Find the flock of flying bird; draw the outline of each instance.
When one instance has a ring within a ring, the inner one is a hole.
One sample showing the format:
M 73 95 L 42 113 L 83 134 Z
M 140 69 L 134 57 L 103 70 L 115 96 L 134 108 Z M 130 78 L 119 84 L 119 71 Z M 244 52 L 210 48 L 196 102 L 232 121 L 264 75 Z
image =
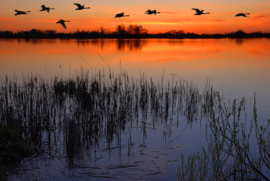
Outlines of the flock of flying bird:
M 73 3 L 78 7 L 74 10 L 77 10 L 90 9 L 90 7 L 85 7 L 85 5 L 82 5 L 78 3 Z M 193 8 L 191 9 L 196 11 L 196 14 L 193 15 L 211 14 L 209 12 L 205 13 L 204 14 L 204 10 L 202 10 L 195 8 Z M 15 16 L 20 15 L 25 15 L 30 13 L 32 11 L 23 11 L 15 10 L 16 13 Z M 49 13 L 50 10 L 54 10 L 54 8 L 47 7 L 44 5 L 41 6 L 42 9 L 39 11 L 47 11 Z M 114 18 L 128 17 L 130 15 L 124 15 L 124 12 L 116 14 Z M 65 22 L 69 22 L 71 21 L 67 21 L 62 19 L 55 23 L 60 23 L 66 30 L 66 27 Z M 145 14 L 156 14 L 161 12 L 156 12 L 156 10 L 150 10 L 150 9 L 146 11 Z M 234 16 L 236 17 L 241 16 L 245 17 L 249 17 L 247 15 L 251 14 L 249 13 L 239 13 Z

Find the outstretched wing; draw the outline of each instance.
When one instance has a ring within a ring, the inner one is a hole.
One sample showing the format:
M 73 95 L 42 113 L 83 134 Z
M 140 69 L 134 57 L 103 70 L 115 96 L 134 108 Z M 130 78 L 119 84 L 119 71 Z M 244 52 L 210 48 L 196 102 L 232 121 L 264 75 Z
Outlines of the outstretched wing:
M 73 4 L 75 5 L 79 8 L 83 7 L 80 5 L 82 4 L 75 3 Z
M 43 8 L 41 9 L 46 9 L 45 5 L 40 6 Z
M 145 13 L 146 15 L 146 13 L 150 13 L 151 11 L 149 8 Z
M 23 11 L 15 10 L 14 11 L 18 13 L 23 13 Z
M 245 14 L 243 13 L 239 13 L 234 16 L 245 16 Z
M 64 22 L 60 22 L 60 23 L 66 30 L 66 26 Z
M 194 10 L 198 13 L 200 13 L 200 10 L 196 8 L 192 8 L 192 10 Z

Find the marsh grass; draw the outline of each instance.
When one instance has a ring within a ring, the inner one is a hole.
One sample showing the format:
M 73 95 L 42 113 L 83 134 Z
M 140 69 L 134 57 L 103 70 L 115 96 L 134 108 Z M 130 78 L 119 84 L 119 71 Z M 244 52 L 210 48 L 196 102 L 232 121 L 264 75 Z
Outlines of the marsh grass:
M 160 81 L 156 81 L 142 73 L 139 79 L 135 79 L 124 72 L 118 75 L 112 72 L 106 75 L 101 71 L 94 73 L 82 69 L 79 73 L 68 78 L 58 77 L 53 77 L 48 79 L 41 76 L 23 76 L 20 81 L 14 76 L 13 78 L 7 77 L 1 80 L 0 97 L 0 122 L 1 134 L 6 134 L 5 144 L 10 144 L 15 137 L 17 142 L 8 148 L 12 151 L 1 150 L 1 165 L 7 166 L 2 162 L 10 152 L 13 154 L 13 159 L 18 158 L 18 162 L 29 155 L 35 156 L 46 153 L 52 157 L 59 153 L 66 156 L 71 167 L 76 159 L 80 159 L 82 154 L 83 150 L 90 150 L 90 155 L 100 148 L 100 144 L 109 152 L 116 149 L 120 152 L 123 146 L 122 141 L 122 133 L 126 131 L 127 127 L 127 123 L 138 125 L 142 123 L 143 134 L 146 135 L 147 126 L 146 121 L 151 119 L 151 124 L 155 125 L 159 122 L 166 122 L 170 119 L 176 119 L 177 123 L 181 116 L 185 116 L 188 121 L 193 122 L 197 120 L 202 112 L 200 108 L 202 104 L 206 105 L 205 98 L 196 87 L 191 86 L 181 79 L 172 83 L 165 83 L 163 77 Z M 129 135 L 128 146 L 129 154 L 133 144 L 131 135 Z M 164 134 L 170 134 L 170 128 L 168 127 Z M 22 145 L 24 145 L 25 154 L 20 155 L 22 152 Z M 62 148 L 59 143 L 63 143 Z
M 235 99 L 232 103 L 228 103 L 220 96 L 219 92 L 215 92 L 210 95 L 209 106 L 204 106 L 206 115 L 208 118 L 207 126 L 208 125 L 206 137 L 208 143 L 201 151 L 189 156 L 186 161 L 185 154 L 181 156 L 182 163 L 178 170 L 178 180 L 269 180 L 270 160 L 270 141 L 270 128 L 269 130 L 270 120 L 266 124 L 260 126 L 258 123 L 256 101 L 256 96 L 254 93 L 253 118 L 247 121 L 246 105 L 246 101 L 244 98 L 239 101 Z
M 164 124 L 163 136 L 171 135 L 173 129 L 170 120 L 174 120 L 176 128 L 185 116 L 185 121 L 191 124 L 207 119 L 207 138 L 209 145 L 201 152 L 189 157 L 187 163 L 182 155 L 182 164 L 177 174 L 179 179 L 194 180 L 228 179 L 235 178 L 255 178 L 254 174 L 258 174 L 260 178 L 262 172 L 250 174 L 254 170 L 260 171 L 264 166 L 268 167 L 269 135 L 265 138 L 268 128 L 258 126 L 256 115 L 256 105 L 254 105 L 254 118 L 251 123 L 254 127 L 249 128 L 246 122 L 241 122 L 245 117 L 245 103 L 243 99 L 239 104 L 235 101 L 227 106 L 224 99 L 212 87 L 208 80 L 204 90 L 200 92 L 198 88 L 185 80 L 173 78 L 173 82 L 165 82 L 163 77 L 159 80 L 154 80 L 143 73 L 138 79 L 131 77 L 125 72 L 118 74 L 111 72 L 107 75 L 100 71 L 94 73 L 83 69 L 78 73 L 68 78 L 59 77 L 45 78 L 41 76 L 27 76 L 18 81 L 16 76 L 12 78 L 6 77 L 1 81 L 0 96 L 0 134 L 4 135 L 0 146 L 10 150 L 1 149 L 1 166 L 7 167 L 13 159 L 19 162 L 30 156 L 37 157 L 42 154 L 46 154 L 51 158 L 67 158 L 68 168 L 75 168 L 81 160 L 87 159 L 91 162 L 98 162 L 102 157 L 95 157 L 98 150 L 106 151 L 110 154 L 117 150 L 120 157 L 123 147 L 123 133 L 127 134 L 127 155 L 131 154 L 134 147 L 133 139 L 130 130 L 133 125 L 140 126 L 145 140 L 150 123 L 152 131 L 160 123 Z M 257 141 L 259 139 L 259 160 L 253 159 L 257 156 L 248 157 L 251 153 L 249 142 L 251 138 L 253 128 L 255 128 Z M 127 165 L 112 165 L 112 168 L 128 168 L 137 164 Z M 161 169 L 145 174 L 160 173 Z M 145 142 L 139 147 L 146 147 Z M 240 157 L 240 153 L 246 154 Z M 99 177 L 104 175 L 93 175 Z M 8 157 L 11 152 L 12 157 Z

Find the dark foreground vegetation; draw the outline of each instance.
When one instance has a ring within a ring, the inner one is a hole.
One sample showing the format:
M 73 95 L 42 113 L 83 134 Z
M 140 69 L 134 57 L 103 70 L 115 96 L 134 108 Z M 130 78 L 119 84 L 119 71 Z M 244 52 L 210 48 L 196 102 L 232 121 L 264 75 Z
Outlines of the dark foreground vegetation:
M 183 115 L 189 124 L 205 120 L 209 126 L 207 130 L 207 138 L 209 145 L 195 155 L 188 157 L 188 161 L 184 160 L 185 155 L 178 154 L 183 159 L 177 174 L 179 180 L 220 180 L 267 179 L 267 173 L 270 169 L 269 155 L 270 151 L 269 139 L 270 135 L 268 126 L 258 126 L 256 103 L 254 99 L 253 118 L 248 125 L 245 121 L 245 100 L 239 102 L 235 101 L 228 106 L 226 101 L 207 83 L 205 89 L 201 92 L 194 86 L 174 75 L 172 82 L 164 82 L 163 78 L 157 82 L 142 74 L 140 79 L 135 79 L 124 73 L 117 75 L 113 73 L 105 75 L 101 72 L 94 74 L 82 70 L 80 74 L 67 78 L 53 78 L 49 80 L 47 78 L 34 76 L 24 77 L 19 81 L 16 77 L 12 78 L 7 77 L 1 82 L 0 97 L 0 126 L 1 142 L 0 157 L 1 177 L 6 180 L 6 169 L 31 155 L 37 156 L 46 153 L 51 158 L 66 157 L 70 168 L 76 166 L 76 160 L 86 156 L 93 161 L 92 154 L 101 147 L 105 150 L 111 151 L 117 149 L 122 150 L 122 133 L 127 129 L 126 125 L 130 123 L 134 124 L 145 123 L 142 129 L 144 134 L 147 120 L 153 125 L 159 122 L 167 122 L 172 119 L 178 121 Z M 127 147 L 127 155 L 134 145 L 130 136 Z M 137 165 L 120 165 L 116 168 L 133 167 Z M 88 150 L 89 155 L 82 156 L 83 150 Z M 256 142 L 251 142 L 254 137 Z M 89 177 L 94 176 L 89 173 Z
M 0 31 L 0 38 L 44 38 L 48 39 L 52 38 L 75 39 L 85 39 L 108 38 L 177 38 L 175 39 L 194 38 L 258 38 L 263 37 L 270 38 L 270 33 L 267 33 L 259 31 L 250 33 L 247 33 L 240 29 L 234 32 L 209 34 L 197 34 L 190 32 L 186 32 L 183 30 L 171 30 L 164 33 L 160 33 L 152 34 L 148 33 L 148 30 L 139 25 L 129 25 L 127 28 L 123 25 L 118 25 L 115 31 L 112 32 L 101 27 L 100 29 L 96 30 L 89 31 L 85 30 L 77 30 L 76 32 L 64 33 L 58 33 L 54 30 L 40 30 L 34 29 L 27 31 L 19 31 L 15 33 L 11 31 Z
M 159 122 L 167 122 L 173 115 L 176 119 L 185 114 L 189 121 L 194 121 L 200 110 L 198 108 L 201 97 L 197 88 L 189 86 L 186 82 L 182 80 L 172 83 L 166 83 L 162 80 L 158 82 L 148 79 L 143 73 L 139 81 L 123 73 L 119 76 L 112 73 L 105 75 L 100 72 L 96 74 L 92 74 L 82 71 L 82 73 L 71 78 L 55 78 L 48 80 L 42 77 L 28 76 L 30 77 L 23 77 L 20 81 L 15 77 L 11 79 L 7 77 L 1 82 L 0 99 L 0 125 L 3 131 L 8 132 L 8 134 L 1 146 L 10 150 L 0 150 L 0 163 L 3 168 L 8 168 L 32 154 L 34 158 L 41 154 L 45 154 L 57 159 L 64 157 L 71 168 L 81 159 L 84 150 L 88 150 L 89 155 L 84 155 L 84 160 L 86 156 L 91 160 L 98 160 L 93 157 L 96 150 L 117 150 L 121 151 L 123 145 L 121 136 L 123 132 L 127 130 L 127 124 L 131 124 L 137 125 L 142 123 L 143 127 L 143 134 L 146 134 L 146 120 L 150 119 L 153 126 Z M 133 144 L 131 136 L 127 144 L 128 155 L 129 155 Z M 127 165 L 120 165 L 119 168 L 123 168 Z M 12 140 L 16 135 L 16 140 Z
M 246 114 L 246 102 L 243 98 L 239 103 L 235 100 L 230 104 L 226 105 L 220 96 L 218 92 L 215 92 L 213 97 L 210 97 L 210 104 L 207 108 L 208 126 L 206 137 L 208 145 L 204 147 L 202 151 L 188 157 L 187 162 L 185 162 L 185 155 L 182 154 L 182 163 L 178 170 L 178 180 L 249 180 L 270 180 L 270 127 L 269 129 L 270 120 L 267 120 L 263 125 L 259 125 L 258 121 L 256 103 L 256 97 L 254 94 L 253 117 L 248 120 Z

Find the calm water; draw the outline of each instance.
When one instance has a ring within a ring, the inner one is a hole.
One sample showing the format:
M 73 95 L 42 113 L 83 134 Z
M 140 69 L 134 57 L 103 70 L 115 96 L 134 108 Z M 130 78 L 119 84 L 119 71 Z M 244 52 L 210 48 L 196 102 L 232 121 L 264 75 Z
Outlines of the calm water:
M 160 79 L 163 74 L 166 80 L 174 78 L 170 73 L 175 74 L 184 79 L 192 82 L 200 87 L 204 87 L 205 81 L 209 78 L 214 87 L 221 90 L 228 96 L 232 98 L 240 98 L 242 97 L 251 98 L 256 91 L 258 102 L 262 104 L 261 108 L 266 110 L 270 109 L 269 105 L 270 99 L 269 93 L 270 89 L 270 50 L 270 39 L 219 39 L 171 40 L 163 39 L 141 40 L 34 40 L 0 39 L 0 76 L 11 75 L 15 74 L 20 77 L 20 75 L 39 74 L 49 77 L 52 75 L 61 76 L 71 76 L 80 71 L 81 67 L 86 68 L 93 72 L 100 70 L 107 72 L 110 70 L 116 73 L 120 73 L 120 69 L 135 77 L 139 77 L 143 73 L 156 79 Z
M 0 73 L 1 79 L 6 75 L 12 76 L 16 74 L 18 78 L 22 75 L 38 74 L 47 77 L 56 76 L 69 77 L 78 73 L 83 68 L 93 72 L 102 71 L 107 72 L 112 71 L 116 73 L 126 72 L 131 76 L 140 77 L 143 73 L 159 81 L 162 75 L 170 81 L 182 78 L 203 89 L 208 78 L 214 87 L 222 92 L 223 96 L 232 99 L 245 97 L 252 106 L 253 95 L 256 91 L 259 118 L 262 123 L 270 117 L 268 113 L 270 109 L 270 70 L 270 39 L 224 39 L 168 40 L 164 39 L 138 40 L 34 40 L 0 39 Z M 201 148 L 204 142 L 200 138 L 204 136 L 204 125 L 187 125 L 184 117 L 177 128 L 173 122 L 168 125 L 161 124 L 157 130 L 149 129 L 146 136 L 141 134 L 143 130 L 137 129 L 130 129 L 137 146 L 133 150 L 133 157 L 128 157 L 123 150 L 124 155 L 120 156 L 118 152 L 112 152 L 108 158 L 107 153 L 98 152 L 96 156 L 100 161 L 91 167 L 104 168 L 116 163 L 126 162 L 137 163 L 144 161 L 145 168 L 131 170 L 130 174 L 135 176 L 139 172 L 147 179 L 146 175 L 155 179 L 159 178 L 176 179 L 176 172 L 180 162 L 174 161 L 180 158 L 180 151 L 191 153 Z M 51 172 L 51 179 L 69 178 L 84 178 L 79 174 L 81 170 L 61 170 L 65 161 L 60 160 L 44 163 L 38 159 L 29 161 L 33 164 L 23 165 L 22 168 L 36 169 L 33 174 L 41 174 L 39 167 L 44 169 L 53 164 L 58 166 L 59 172 L 47 170 L 42 173 L 48 176 Z M 147 156 L 140 156 L 143 151 L 140 145 L 145 142 L 152 147 L 143 148 Z M 159 165 L 158 169 L 154 169 L 141 173 L 149 168 L 156 168 L 155 165 Z M 169 134 L 164 134 L 169 128 Z M 163 174 L 156 174 L 161 170 Z M 124 134 L 128 139 L 128 133 Z M 116 170 L 118 175 L 120 171 Z

